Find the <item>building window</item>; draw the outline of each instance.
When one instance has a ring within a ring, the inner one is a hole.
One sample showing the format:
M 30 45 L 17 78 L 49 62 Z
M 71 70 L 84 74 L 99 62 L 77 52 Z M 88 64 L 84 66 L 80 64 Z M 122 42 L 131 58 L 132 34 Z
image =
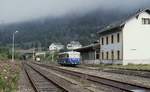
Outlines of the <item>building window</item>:
M 113 45 L 114 41 L 114 37 L 115 36 L 111 35 L 111 42 Z
M 106 59 L 108 60 L 109 53 L 107 51 L 106 54 Z
M 120 60 L 120 51 L 118 49 L 117 54 L 117 59 Z
M 100 51 L 96 51 L 96 59 L 99 59 L 100 57 Z
M 101 42 L 102 40 L 102 45 L 104 45 L 104 38 L 102 36 Z
M 106 38 L 106 44 L 108 44 L 108 35 Z
M 142 24 L 150 24 L 150 18 L 142 18 Z
M 120 40 L 120 34 L 118 32 L 117 37 L 117 41 L 119 44 Z
M 102 52 L 102 61 L 104 58 L 104 52 Z
M 112 50 L 111 55 L 112 61 L 114 58 L 114 50 L 113 52 Z

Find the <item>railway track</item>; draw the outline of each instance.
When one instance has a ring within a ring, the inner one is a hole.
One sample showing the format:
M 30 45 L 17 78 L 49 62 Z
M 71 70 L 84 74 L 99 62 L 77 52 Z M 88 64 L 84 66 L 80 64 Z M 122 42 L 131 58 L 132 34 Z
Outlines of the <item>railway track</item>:
M 79 68 L 92 70 L 96 70 L 99 71 L 100 70 L 104 72 L 106 72 L 113 73 L 126 75 L 135 76 L 146 78 L 150 78 L 150 71 L 148 70 L 143 70 L 129 69 L 116 68 L 112 68 L 100 69 L 92 69 L 87 67 L 83 67 L 80 66 L 76 68 Z
M 43 75 L 32 68 L 26 64 L 25 63 L 24 68 L 26 73 L 29 79 L 31 84 L 32 84 L 32 88 L 33 87 L 35 92 L 68 92 L 68 91 L 58 85 Z
M 119 81 L 106 78 L 96 76 L 92 75 L 79 72 L 68 70 L 53 66 L 42 64 L 38 64 L 38 65 L 48 68 L 61 72 L 63 72 L 63 73 L 79 77 L 80 78 L 86 78 L 86 80 L 87 80 L 98 83 L 112 87 L 122 90 L 124 91 L 122 92 L 150 92 L 150 88 L 148 87 L 138 85 L 134 84 L 127 83 Z

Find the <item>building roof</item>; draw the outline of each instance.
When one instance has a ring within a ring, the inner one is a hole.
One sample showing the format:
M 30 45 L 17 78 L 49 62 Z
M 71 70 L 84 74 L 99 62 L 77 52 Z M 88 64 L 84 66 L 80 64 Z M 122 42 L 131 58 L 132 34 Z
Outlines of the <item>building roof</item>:
M 85 52 L 92 51 L 96 49 L 99 49 L 100 47 L 100 43 L 98 43 L 89 45 L 76 49 L 74 49 L 74 51 L 81 52 Z
M 98 34 L 100 34 L 106 31 L 111 31 L 113 29 L 118 28 L 122 28 L 128 20 L 134 17 L 138 18 L 139 14 L 144 13 L 142 12 L 146 12 L 150 14 L 150 9 L 143 9 L 139 10 L 131 15 L 120 21 L 118 21 L 114 23 L 108 25 L 100 29 L 100 31 L 98 31 Z

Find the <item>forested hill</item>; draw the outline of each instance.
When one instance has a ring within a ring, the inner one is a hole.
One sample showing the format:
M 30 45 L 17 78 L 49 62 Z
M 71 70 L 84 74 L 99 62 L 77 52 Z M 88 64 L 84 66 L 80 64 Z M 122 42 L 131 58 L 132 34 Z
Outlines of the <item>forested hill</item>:
M 21 23 L 9 25 L 1 26 L 0 29 L 0 44 L 2 45 L 6 45 L 11 43 L 12 39 L 12 32 L 16 30 L 20 31 L 18 32 L 20 33 L 16 34 L 16 42 L 20 48 L 27 48 L 38 47 L 39 45 L 43 47 L 47 47 L 53 42 L 60 42 L 64 44 L 66 44 L 71 41 L 73 40 L 77 40 L 81 42 L 81 44 L 85 45 L 97 39 L 98 39 L 97 32 L 99 28 L 114 21 L 120 20 L 121 19 L 125 17 L 130 13 L 116 10 L 107 11 L 99 9 L 85 14 L 80 15 L 73 13 L 75 14 L 72 14 L 57 18 L 49 18 L 49 17 L 41 19 L 28 22 Z

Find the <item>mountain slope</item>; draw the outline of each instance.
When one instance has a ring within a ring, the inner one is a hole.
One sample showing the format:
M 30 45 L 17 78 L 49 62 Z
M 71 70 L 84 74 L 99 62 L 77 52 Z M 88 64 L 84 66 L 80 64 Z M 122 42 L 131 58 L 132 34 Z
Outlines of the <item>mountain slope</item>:
M 69 14 L 68 15 L 58 18 L 46 18 L 33 21 L 15 24 L 5 26 L 1 26 L 0 29 L 0 44 L 3 45 L 11 44 L 12 40 L 12 32 L 16 30 L 20 31 L 18 32 L 20 33 L 16 34 L 16 42 L 18 45 L 18 47 L 25 48 L 29 48 L 41 46 L 43 47 L 47 47 L 53 42 L 60 42 L 64 44 L 66 44 L 71 41 L 73 40 L 77 40 L 81 42 L 81 44 L 85 45 L 90 43 L 98 39 L 97 32 L 103 26 L 113 22 L 121 19 L 128 15 L 131 12 L 126 12 L 115 10 L 107 11 L 99 9 L 94 11 L 83 15 Z

